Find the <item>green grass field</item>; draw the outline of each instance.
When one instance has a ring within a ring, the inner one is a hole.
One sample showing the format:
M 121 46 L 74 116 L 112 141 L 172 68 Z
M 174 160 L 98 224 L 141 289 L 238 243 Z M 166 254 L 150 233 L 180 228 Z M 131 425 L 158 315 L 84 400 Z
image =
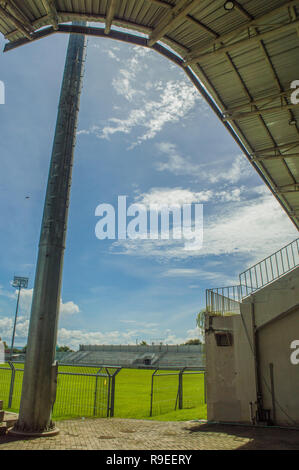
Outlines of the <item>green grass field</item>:
M 171 375 L 155 377 L 154 384 L 153 417 L 150 417 L 151 387 L 152 370 L 122 369 L 116 377 L 114 417 L 141 419 L 150 419 L 164 421 L 180 421 L 206 418 L 206 406 L 204 402 L 204 374 L 186 374 L 183 379 L 183 409 L 175 409 L 177 397 L 178 381 L 178 375 Z M 59 366 L 57 395 L 53 413 L 53 419 L 58 420 L 79 417 L 105 416 L 109 381 L 104 377 L 98 380 L 97 388 L 94 373 L 98 370 L 94 367 L 87 367 Z M 0 368 L 0 400 L 4 400 L 4 407 L 8 410 L 8 401 L 11 372 Z M 16 372 L 13 397 L 10 411 L 18 412 L 20 401 L 23 372 Z M 89 376 L 68 375 L 69 372 L 77 373 L 94 374 Z M 23 365 L 18 363 L 17 368 L 22 369 Z M 160 375 L 164 371 L 159 371 Z

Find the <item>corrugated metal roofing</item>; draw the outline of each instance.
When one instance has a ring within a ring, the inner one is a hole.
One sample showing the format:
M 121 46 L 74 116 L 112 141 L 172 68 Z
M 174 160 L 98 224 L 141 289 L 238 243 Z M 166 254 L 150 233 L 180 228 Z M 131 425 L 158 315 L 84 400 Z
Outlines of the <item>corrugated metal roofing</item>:
M 299 229 L 299 106 L 291 102 L 291 83 L 299 78 L 299 0 L 243 0 L 228 2 L 234 6 L 230 12 L 224 9 L 225 0 L 31 0 L 0 0 L 0 31 L 10 43 L 8 49 L 41 37 L 41 27 L 50 26 L 42 35 L 63 30 L 62 24 L 78 20 L 101 23 L 107 36 L 116 37 L 113 33 L 113 25 L 120 26 L 139 31 L 148 35 L 147 46 L 156 48 L 157 42 L 167 43 L 182 60 L 187 73 L 192 80 L 192 72 L 197 76 L 217 105 L 219 117 L 232 129 L 252 164 L 263 178 L 295 224 Z

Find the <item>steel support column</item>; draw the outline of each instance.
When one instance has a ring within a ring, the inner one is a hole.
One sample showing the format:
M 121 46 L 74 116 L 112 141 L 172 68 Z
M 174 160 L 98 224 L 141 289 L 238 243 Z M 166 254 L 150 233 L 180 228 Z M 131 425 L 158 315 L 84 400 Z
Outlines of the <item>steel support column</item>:
M 55 426 L 51 419 L 51 413 L 56 394 L 54 361 L 57 338 L 57 329 L 61 292 L 62 274 L 72 170 L 80 96 L 84 67 L 86 48 L 85 36 L 80 34 L 71 34 L 69 41 L 62 85 L 54 140 L 41 230 L 31 314 L 19 418 L 12 432 L 29 434 L 55 432 Z M 73 24 L 85 25 L 83 22 Z

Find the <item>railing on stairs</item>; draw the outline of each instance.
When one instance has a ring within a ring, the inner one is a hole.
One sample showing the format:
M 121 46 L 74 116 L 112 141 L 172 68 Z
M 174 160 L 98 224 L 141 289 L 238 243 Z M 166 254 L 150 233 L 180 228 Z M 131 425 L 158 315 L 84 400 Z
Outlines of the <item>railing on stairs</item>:
M 249 295 L 254 291 L 258 290 L 283 276 L 285 274 L 296 268 L 299 264 L 299 238 L 298 238 L 271 255 L 261 261 L 243 272 L 239 275 L 240 284 L 244 286 L 245 290 L 242 297 L 243 298 Z
M 208 289 L 206 291 L 206 312 L 223 315 L 228 314 L 236 314 L 240 313 L 240 304 L 244 298 L 283 276 L 294 269 L 299 265 L 299 238 L 293 241 L 279 250 L 243 272 L 239 276 L 240 285 Z

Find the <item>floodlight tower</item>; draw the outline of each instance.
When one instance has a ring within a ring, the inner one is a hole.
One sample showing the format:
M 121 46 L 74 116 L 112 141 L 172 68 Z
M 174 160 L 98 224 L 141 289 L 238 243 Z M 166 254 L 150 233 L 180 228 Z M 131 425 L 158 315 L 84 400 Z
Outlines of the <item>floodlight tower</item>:
M 86 51 L 86 37 L 81 34 L 71 34 L 69 40 L 62 84 L 46 194 L 40 238 L 30 322 L 19 418 L 12 431 L 15 434 L 39 435 L 58 433 L 55 425 L 51 420 L 51 413 L 56 394 L 56 381 L 57 369 L 54 363 L 60 300 L 63 262 L 67 225 L 73 159 L 76 136 L 77 122 Z M 74 25 L 87 25 L 83 22 L 75 22 Z
M 23 288 L 27 288 L 29 279 L 26 277 L 14 276 L 14 280 L 13 281 L 12 286 L 18 288 L 18 292 L 16 309 L 12 337 L 10 353 L 10 360 L 12 360 L 13 354 L 14 341 L 15 337 L 17 319 L 19 303 L 20 295 L 22 287 Z

